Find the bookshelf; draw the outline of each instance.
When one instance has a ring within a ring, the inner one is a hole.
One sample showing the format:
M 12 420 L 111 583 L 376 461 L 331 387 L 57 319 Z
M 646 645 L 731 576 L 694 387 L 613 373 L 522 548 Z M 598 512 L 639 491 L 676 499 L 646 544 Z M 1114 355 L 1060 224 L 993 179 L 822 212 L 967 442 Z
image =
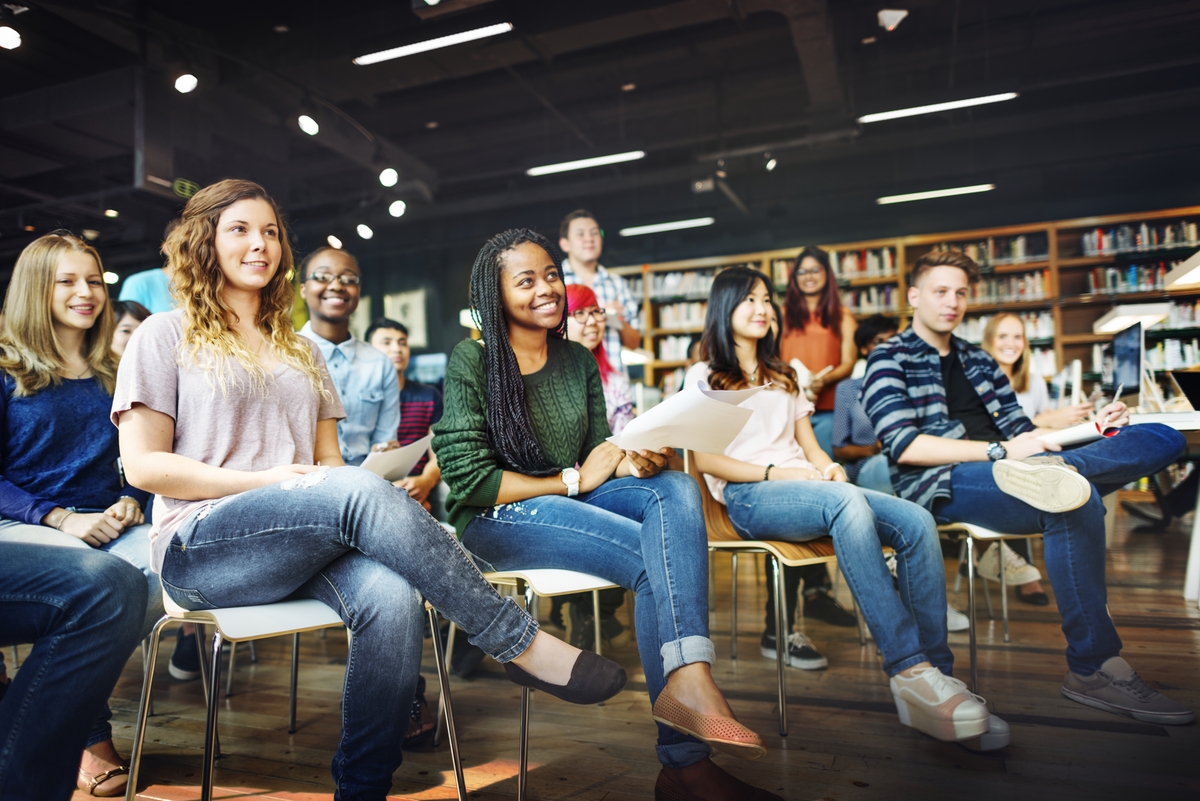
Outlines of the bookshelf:
M 878 312 L 895 315 L 904 329 L 912 315 L 906 299 L 906 277 L 916 260 L 927 252 L 958 247 L 980 263 L 982 279 L 974 291 L 959 335 L 978 343 L 988 318 L 1001 311 L 1016 313 L 1025 320 L 1036 373 L 1049 376 L 1074 359 L 1082 360 L 1085 376 L 1097 381 L 1096 347 L 1111 341 L 1111 334 L 1093 334 L 1091 325 L 1116 304 L 1168 301 L 1173 304 L 1169 320 L 1147 332 L 1147 359 L 1160 370 L 1200 364 L 1200 287 L 1165 289 L 1161 281 L 1173 265 L 1200 249 L 1200 206 L 973 230 L 816 245 L 829 252 L 844 302 L 860 319 Z M 645 366 L 645 385 L 671 388 L 672 377 L 680 374 L 689 345 L 701 336 L 708 287 L 716 271 L 739 264 L 765 272 L 781 304 L 792 264 L 803 246 L 770 251 L 614 268 L 632 282 L 634 294 L 643 298 L 643 347 L 655 355 Z

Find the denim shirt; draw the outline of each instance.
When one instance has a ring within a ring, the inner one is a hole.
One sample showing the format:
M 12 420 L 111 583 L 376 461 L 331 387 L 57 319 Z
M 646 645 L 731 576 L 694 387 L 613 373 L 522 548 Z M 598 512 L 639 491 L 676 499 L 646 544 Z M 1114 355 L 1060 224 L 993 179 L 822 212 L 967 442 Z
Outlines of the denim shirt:
M 862 392 L 862 401 L 889 458 L 892 482 L 898 496 L 917 503 L 930 510 L 936 498 L 949 498 L 953 463 L 929 467 L 897 464 L 897 459 L 920 434 L 955 439 L 968 439 L 963 424 L 949 417 L 938 351 L 922 339 L 911 328 L 875 348 L 870 354 Z M 951 350 L 961 361 L 967 378 L 1003 436 L 1009 438 L 1036 428 L 1022 411 L 1009 381 L 995 360 L 980 348 L 952 335 Z
M 372 445 L 384 443 L 395 439 L 400 421 L 399 388 L 394 366 L 388 356 L 352 336 L 338 345 L 313 333 L 310 323 L 306 323 L 299 333 L 315 342 L 325 359 L 328 370 L 345 410 L 345 418 L 338 422 L 339 446 L 346 465 L 359 465 L 370 452 Z

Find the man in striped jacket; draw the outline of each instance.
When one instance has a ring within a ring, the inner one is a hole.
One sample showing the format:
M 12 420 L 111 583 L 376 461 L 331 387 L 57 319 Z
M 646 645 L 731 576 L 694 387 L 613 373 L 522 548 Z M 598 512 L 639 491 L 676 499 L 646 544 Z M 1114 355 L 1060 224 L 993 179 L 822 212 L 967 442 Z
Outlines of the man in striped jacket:
M 861 398 L 887 454 L 895 493 L 928 508 L 939 523 L 968 522 L 1006 533 L 1043 533 L 1046 568 L 1053 585 L 1068 645 L 1066 655 L 1069 669 L 1062 688 L 1065 697 L 1096 708 L 1159 724 L 1183 724 L 1193 721 L 1195 713 L 1149 687 L 1119 654 L 1122 644 L 1107 610 L 1103 495 L 1145 475 L 1155 473 L 1180 456 L 1186 445 L 1181 433 L 1159 424 L 1128 426 L 1128 409 L 1118 401 L 1099 411 L 1100 422 L 1123 427 L 1119 434 L 1065 452 L 1037 438 L 1041 431 L 1023 414 L 1011 385 L 995 361 L 980 348 L 953 335 L 966 310 L 970 285 L 979 279 L 978 265 L 960 251 L 926 253 L 914 263 L 907 298 L 914 311 L 911 328 L 871 352 Z

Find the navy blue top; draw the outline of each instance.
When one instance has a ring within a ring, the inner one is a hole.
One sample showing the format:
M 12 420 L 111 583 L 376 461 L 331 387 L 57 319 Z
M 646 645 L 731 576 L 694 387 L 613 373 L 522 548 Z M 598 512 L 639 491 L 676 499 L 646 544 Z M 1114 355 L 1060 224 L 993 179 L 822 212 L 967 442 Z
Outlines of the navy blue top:
M 56 506 L 87 511 L 103 511 L 124 495 L 134 498 L 145 509 L 149 494 L 125 485 L 116 465 L 119 455 L 117 430 L 110 421 L 112 399 L 97 379 L 64 380 L 28 397 L 12 397 L 16 382 L 9 374 L 2 374 L 4 387 L 0 395 L 0 414 L 3 420 L 3 440 L 0 444 L 0 517 L 36 525 Z

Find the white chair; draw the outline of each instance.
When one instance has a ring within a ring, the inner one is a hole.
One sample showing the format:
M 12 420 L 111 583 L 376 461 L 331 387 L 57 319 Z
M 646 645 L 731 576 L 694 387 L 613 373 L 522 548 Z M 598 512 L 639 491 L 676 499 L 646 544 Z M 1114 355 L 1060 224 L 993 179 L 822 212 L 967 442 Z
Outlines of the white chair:
M 574 571 L 557 569 L 528 569 L 484 573 L 484 578 L 494 586 L 510 588 L 517 594 L 524 596 L 527 612 L 536 619 L 538 598 L 589 592 L 593 593 L 593 606 L 595 625 L 595 652 L 600 655 L 601 645 L 599 603 L 599 591 L 619 586 L 593 575 Z M 527 801 L 527 788 L 528 736 L 531 690 L 523 686 L 520 731 L 520 756 L 518 780 L 518 801 Z M 446 719 L 453 763 L 462 788 L 461 767 L 452 714 L 446 690 L 439 708 L 438 735 L 441 729 L 441 720 L 444 714 Z M 451 621 L 446 650 L 452 654 L 456 627 Z M 435 643 L 439 643 L 436 623 L 431 620 Z M 442 675 L 443 689 L 448 687 L 444 671 Z
M 963 523 L 951 523 L 938 526 L 939 533 L 960 533 L 964 535 L 965 561 L 968 566 L 968 604 L 970 659 L 970 688 L 973 693 L 978 691 L 975 591 L 975 546 L 976 542 L 989 544 L 1009 540 L 1041 538 L 1043 534 L 1012 534 L 1000 533 L 975 524 Z M 1004 643 L 1010 641 L 1004 559 L 1002 554 L 998 557 Z M 985 578 L 985 596 L 991 616 L 991 602 Z

